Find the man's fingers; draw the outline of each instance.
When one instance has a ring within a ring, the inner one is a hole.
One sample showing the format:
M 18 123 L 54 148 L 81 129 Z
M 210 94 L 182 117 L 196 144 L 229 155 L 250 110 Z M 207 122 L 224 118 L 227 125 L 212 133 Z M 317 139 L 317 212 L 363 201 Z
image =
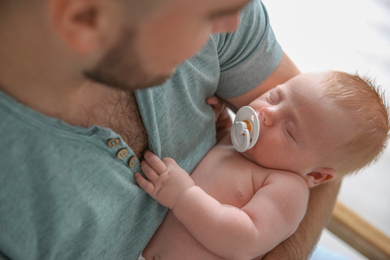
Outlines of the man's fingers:
M 135 176 L 135 178 L 140 187 L 146 192 L 151 195 L 154 191 L 154 187 L 153 183 L 145 179 L 140 173 L 136 173 Z
M 163 161 L 157 156 L 153 153 L 149 151 L 147 151 L 144 156 L 145 159 L 150 166 L 151 167 L 158 173 L 156 174 L 161 174 L 167 170 L 167 167 Z

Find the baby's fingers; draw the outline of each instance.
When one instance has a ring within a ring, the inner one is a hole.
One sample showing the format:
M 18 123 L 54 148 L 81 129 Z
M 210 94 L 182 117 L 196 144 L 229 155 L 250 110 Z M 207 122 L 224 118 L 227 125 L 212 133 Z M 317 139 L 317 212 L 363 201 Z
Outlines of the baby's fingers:
M 221 102 L 217 96 L 210 96 L 212 97 L 208 97 L 206 100 L 206 103 L 213 106 L 220 105 L 221 103 Z
M 153 183 L 144 178 L 140 173 L 136 173 L 135 176 L 135 178 L 139 186 L 146 192 L 150 195 L 153 194 L 154 190 L 154 186 Z
M 158 173 L 156 174 L 161 174 L 167 170 L 167 167 L 165 163 L 157 156 L 153 153 L 149 151 L 146 151 L 144 157 L 146 161 L 150 166 L 152 168 Z
M 141 168 L 143 172 L 150 182 L 155 183 L 157 180 L 159 176 L 159 174 L 150 166 L 148 162 L 144 160 L 144 161 L 141 162 Z

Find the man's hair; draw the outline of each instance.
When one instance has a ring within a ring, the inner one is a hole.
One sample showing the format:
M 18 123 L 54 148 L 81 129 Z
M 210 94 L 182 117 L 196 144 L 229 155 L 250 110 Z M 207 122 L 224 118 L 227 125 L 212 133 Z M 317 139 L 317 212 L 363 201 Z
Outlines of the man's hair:
M 327 86 L 324 91 L 325 96 L 330 98 L 337 107 L 347 112 L 350 116 L 353 122 L 352 131 L 348 137 L 337 150 L 331 157 L 332 163 L 338 179 L 346 174 L 356 172 L 376 161 L 385 150 L 389 136 L 389 109 L 386 103 L 385 97 L 379 86 L 375 86 L 374 81 L 366 77 L 361 77 L 356 74 L 353 75 L 348 73 L 335 71 L 326 81 Z

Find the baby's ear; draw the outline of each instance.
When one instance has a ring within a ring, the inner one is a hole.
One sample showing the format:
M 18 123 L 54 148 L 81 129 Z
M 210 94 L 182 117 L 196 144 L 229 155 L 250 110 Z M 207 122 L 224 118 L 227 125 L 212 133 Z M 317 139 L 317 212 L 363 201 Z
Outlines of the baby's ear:
M 335 172 L 334 170 L 330 168 L 321 167 L 315 169 L 311 172 L 307 174 L 306 174 L 304 178 L 309 188 L 311 188 L 323 183 L 333 180 L 335 176 Z

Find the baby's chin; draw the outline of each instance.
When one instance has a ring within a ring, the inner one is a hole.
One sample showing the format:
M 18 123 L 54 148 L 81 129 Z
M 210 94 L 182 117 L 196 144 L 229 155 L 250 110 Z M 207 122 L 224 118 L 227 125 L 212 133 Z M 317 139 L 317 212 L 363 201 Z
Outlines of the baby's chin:
M 255 147 L 244 152 L 239 153 L 247 159 L 265 168 L 269 168 L 271 167 L 266 167 L 264 162 L 258 158 L 256 157 L 260 157 L 255 152 Z

